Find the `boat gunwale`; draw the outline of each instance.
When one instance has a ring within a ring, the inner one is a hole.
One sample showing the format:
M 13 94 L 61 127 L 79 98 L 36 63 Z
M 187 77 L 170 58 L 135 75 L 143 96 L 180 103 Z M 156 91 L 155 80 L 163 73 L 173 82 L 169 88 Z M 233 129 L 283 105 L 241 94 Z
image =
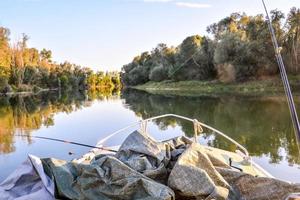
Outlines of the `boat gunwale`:
M 231 142 L 235 144 L 238 148 L 242 150 L 244 152 L 242 152 L 238 150 L 236 152 L 232 152 L 232 153 L 241 154 L 242 157 L 247 163 L 248 161 L 253 168 L 258 170 L 267 176 L 267 177 L 274 178 L 272 175 L 256 163 L 255 163 L 249 155 L 249 154 L 246 148 L 233 139 L 222 132 L 204 123 L 197 120 L 198 119 L 193 119 L 183 116 L 175 114 L 170 113 L 168 114 L 160 115 L 145 119 L 140 120 L 127 126 L 116 131 L 112 133 L 106 137 L 97 142 L 96 146 L 98 147 L 102 147 L 104 142 L 108 140 L 112 137 L 130 128 L 140 125 L 140 127 L 143 132 L 147 132 L 147 122 L 150 122 L 156 119 L 158 119 L 166 117 L 173 117 L 186 120 L 191 122 L 195 124 L 196 123 L 212 131 L 217 134 L 222 136 Z M 196 134 L 195 134 L 196 140 L 198 135 Z M 227 150 L 219 149 L 225 151 Z M 196 129 L 195 132 L 196 133 Z
M 116 135 L 132 127 L 134 127 L 138 125 L 140 125 L 142 130 L 145 131 L 147 126 L 146 123 L 152 121 L 156 119 L 167 117 L 173 117 L 186 120 L 191 122 L 194 123 L 200 123 L 198 124 L 222 136 L 228 140 L 233 143 L 242 150 L 245 157 L 245 158 L 250 156 L 246 148 L 233 139 L 222 132 L 204 123 L 197 120 L 198 119 L 193 119 L 183 116 L 175 114 L 173 114 L 169 113 L 171 114 L 166 114 L 153 117 L 145 119 L 140 120 L 127 126 L 116 131 L 104 138 L 99 141 L 96 146 L 103 146 L 102 144 L 109 139 L 115 135 Z

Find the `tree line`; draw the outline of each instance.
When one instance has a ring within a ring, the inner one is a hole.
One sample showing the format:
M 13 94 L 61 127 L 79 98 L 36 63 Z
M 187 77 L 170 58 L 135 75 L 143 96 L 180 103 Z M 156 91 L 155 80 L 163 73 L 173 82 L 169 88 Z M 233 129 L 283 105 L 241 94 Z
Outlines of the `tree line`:
M 231 15 L 207 27 L 208 36 L 204 36 L 196 35 L 188 37 L 177 47 L 169 47 L 165 44 L 161 43 L 149 52 L 144 52 L 134 58 L 132 62 L 122 67 L 121 76 L 122 82 L 126 85 L 136 85 L 143 84 L 149 81 L 154 81 L 158 82 L 166 80 L 176 81 L 193 80 L 218 80 L 222 82 L 237 82 L 266 77 L 273 76 L 279 73 L 267 22 L 263 14 L 253 16 L 249 16 L 244 13 L 232 13 Z M 276 9 L 271 11 L 271 18 L 286 66 L 289 73 L 300 74 L 300 9 L 292 7 L 286 17 L 284 13 Z
M 29 38 L 26 34 L 22 34 L 21 40 L 18 41 L 12 44 L 10 41 L 10 30 L 4 27 L 0 27 L 0 93 L 4 93 L 24 91 L 37 91 L 43 89 L 56 89 L 71 90 L 76 89 L 80 90 L 106 88 L 120 88 L 120 80 L 118 72 L 95 72 L 89 68 L 80 66 L 69 62 L 57 63 L 52 60 L 52 54 L 51 50 L 43 49 L 40 51 L 37 49 L 28 47 L 27 43 Z

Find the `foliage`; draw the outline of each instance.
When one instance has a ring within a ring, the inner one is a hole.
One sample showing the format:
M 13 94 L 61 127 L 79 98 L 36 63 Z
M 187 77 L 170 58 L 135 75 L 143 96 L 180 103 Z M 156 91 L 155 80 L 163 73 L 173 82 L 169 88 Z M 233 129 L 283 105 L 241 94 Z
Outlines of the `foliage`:
M 11 54 L 9 44 L 9 38 L 10 32 L 7 28 L 1 27 L 0 28 L 0 66 L 2 66 L 9 67 L 11 62 Z
M 299 70 L 300 58 L 300 9 L 298 8 L 292 7 L 288 15 L 286 22 L 285 27 L 287 31 L 285 37 L 284 44 L 285 56 L 285 60 L 287 60 L 290 71 L 294 73 L 299 73 L 300 69 Z
M 158 81 L 171 80 L 176 81 L 199 80 L 209 80 L 216 79 L 223 82 L 237 82 L 250 80 L 268 76 L 273 76 L 279 73 L 274 53 L 272 42 L 267 23 L 262 14 L 254 16 L 249 16 L 244 13 L 232 13 L 232 14 L 207 27 L 207 32 L 213 37 L 195 35 L 187 37 L 178 47 L 168 47 L 164 44 L 160 44 L 150 52 L 145 52 L 134 58 L 132 62 L 122 67 L 121 77 L 123 84 L 132 86 L 142 84 L 150 81 Z M 284 13 L 276 9 L 271 11 L 271 17 L 273 26 L 280 46 L 282 46 L 282 53 L 288 72 L 293 73 L 300 73 L 299 67 L 300 57 L 300 9 L 292 8 L 284 21 L 285 17 Z M 168 70 L 168 76 L 164 73 Z
M 118 72 L 110 72 L 106 73 L 100 72 L 95 73 L 91 69 L 82 67 L 68 62 L 58 64 L 52 61 L 52 54 L 51 50 L 43 49 L 40 51 L 34 48 L 28 48 L 27 45 L 29 38 L 26 34 L 22 34 L 22 39 L 15 44 L 10 44 L 9 39 L 10 30 L 0 26 L 0 93 L 12 92 L 12 88 L 16 91 L 31 91 L 36 92 L 44 88 L 50 89 L 73 90 L 71 89 L 84 90 L 90 88 L 106 87 L 115 88 L 121 88 L 121 84 L 119 74 Z
M 246 41 L 241 40 L 235 33 L 229 33 L 222 36 L 222 39 L 217 45 L 214 58 L 218 74 L 220 80 L 228 80 L 224 82 L 229 82 L 237 80 L 243 80 L 255 76 L 257 69 L 257 63 L 253 54 L 254 52 L 250 43 Z
M 158 81 L 156 82 L 162 81 L 168 78 L 168 72 L 166 68 L 164 66 L 160 65 L 161 66 L 158 66 L 152 69 L 150 73 L 149 78 L 152 81 Z

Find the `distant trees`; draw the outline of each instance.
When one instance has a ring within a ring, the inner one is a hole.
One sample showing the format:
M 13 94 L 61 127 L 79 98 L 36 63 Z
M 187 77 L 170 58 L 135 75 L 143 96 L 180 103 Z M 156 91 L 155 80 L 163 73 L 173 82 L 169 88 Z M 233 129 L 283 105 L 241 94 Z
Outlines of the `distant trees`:
M 30 91 L 41 88 L 59 88 L 65 90 L 77 89 L 78 90 L 101 88 L 120 88 L 120 77 L 118 72 L 99 72 L 95 73 L 91 69 L 82 67 L 68 62 L 58 64 L 52 61 L 52 54 L 51 50 L 43 49 L 39 52 L 36 48 L 28 48 L 27 43 L 29 38 L 26 34 L 22 34 L 22 39 L 15 44 L 10 44 L 9 37 L 10 32 L 8 28 L 0 27 L 0 93 L 5 93 L 15 91 Z
M 155 81 L 157 82 L 162 81 L 168 79 L 168 69 L 162 65 L 159 65 L 157 66 L 152 69 L 150 73 L 149 78 L 151 81 Z
M 51 50 L 46 50 L 45 48 L 43 49 L 42 49 L 40 53 L 41 59 L 42 60 L 44 60 L 51 63 L 52 55 L 52 54 Z
M 164 44 L 160 44 L 150 52 L 145 52 L 134 58 L 132 62 L 123 66 L 121 74 L 122 82 L 126 85 L 136 85 L 145 83 L 149 81 L 156 81 L 171 80 L 175 81 L 188 80 L 206 80 L 217 79 L 223 82 L 243 81 L 264 76 L 271 76 L 278 73 L 278 69 L 267 23 L 263 15 L 249 16 L 244 13 L 232 13 L 231 15 L 207 27 L 207 32 L 213 37 L 195 35 L 188 37 L 177 47 L 168 47 Z M 293 73 L 300 73 L 300 9 L 292 8 L 288 14 L 284 22 L 285 16 L 280 10 L 271 10 L 272 23 L 279 43 L 282 48 L 282 54 L 284 58 L 288 72 Z
M 285 27 L 287 31 L 284 42 L 286 60 L 288 60 L 291 71 L 295 73 L 299 73 L 300 69 L 298 68 L 300 68 L 299 63 L 300 65 L 300 9 L 298 8 L 293 7 L 287 16 Z
M 207 37 L 202 37 L 198 35 L 187 37 L 178 47 L 167 47 L 167 45 L 162 43 L 160 44 L 150 52 L 145 52 L 134 58 L 132 62 L 123 66 L 121 74 L 122 82 L 126 85 L 136 85 L 145 83 L 149 81 L 159 81 L 168 80 L 168 79 L 177 81 L 182 80 L 207 80 L 213 78 L 216 74 L 213 61 L 214 51 L 214 47 L 215 45 L 213 41 Z
M 11 55 L 9 43 L 9 39 L 10 31 L 7 29 L 3 27 L 0 27 L 0 66 L 5 67 L 9 67 L 11 62 Z
M 98 72 L 96 73 L 90 73 L 88 76 L 87 81 L 87 85 L 88 85 L 90 89 L 97 90 L 114 88 L 119 89 L 121 88 L 121 84 L 120 77 L 118 72 L 108 72 L 106 73 L 102 72 Z

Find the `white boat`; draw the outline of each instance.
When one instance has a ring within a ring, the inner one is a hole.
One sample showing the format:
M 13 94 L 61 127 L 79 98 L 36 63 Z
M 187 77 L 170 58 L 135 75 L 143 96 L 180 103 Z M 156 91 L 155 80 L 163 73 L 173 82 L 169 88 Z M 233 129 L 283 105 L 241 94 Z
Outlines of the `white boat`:
M 267 199 L 282 200 L 298 199 L 300 195 L 300 184 L 289 183 L 276 179 L 269 173 L 252 160 L 246 148 L 230 137 L 218 130 L 197 120 L 174 114 L 165 114 L 136 122 L 111 134 L 98 142 L 96 146 L 83 156 L 70 162 L 51 158 L 41 159 L 35 156 L 29 155 L 28 160 L 2 183 L 0 185 L 0 199 L 12 200 L 39 199 L 51 200 L 56 198 L 63 199 L 150 199 L 163 200 L 186 199 L 225 199 L 232 200 L 241 199 L 254 200 Z M 162 141 L 156 141 L 147 130 L 147 124 L 151 121 L 166 117 L 173 117 L 191 122 L 194 128 L 194 136 L 190 138 L 182 136 Z M 198 138 L 205 128 L 225 138 L 237 146 L 238 151 L 232 152 L 199 144 Z M 123 133 L 132 131 L 121 145 L 110 147 L 104 144 Z
M 164 114 L 139 121 L 129 125 L 111 134 L 98 142 L 96 146 L 101 147 L 105 146 L 103 144 L 113 137 L 119 134 L 125 133 L 131 128 L 136 127 L 140 127 L 140 131 L 145 134 L 150 135 L 152 134 L 147 131 L 147 124 L 157 119 L 163 118 L 172 117 L 188 121 L 192 123 L 194 128 L 194 136 L 193 140 L 197 142 L 199 134 L 203 132 L 203 127 L 204 127 L 216 134 L 220 135 L 237 146 L 238 150 L 236 152 L 232 152 L 220 149 L 202 145 L 207 151 L 211 152 L 219 159 L 226 163 L 230 166 L 233 166 L 240 169 L 245 173 L 250 174 L 254 176 L 274 178 L 271 174 L 264 169 L 252 160 L 246 148 L 233 139 L 228 136 L 224 133 L 204 123 L 199 121 L 196 119 L 192 119 L 184 116 L 173 114 Z M 118 150 L 118 146 L 116 146 L 111 149 Z

